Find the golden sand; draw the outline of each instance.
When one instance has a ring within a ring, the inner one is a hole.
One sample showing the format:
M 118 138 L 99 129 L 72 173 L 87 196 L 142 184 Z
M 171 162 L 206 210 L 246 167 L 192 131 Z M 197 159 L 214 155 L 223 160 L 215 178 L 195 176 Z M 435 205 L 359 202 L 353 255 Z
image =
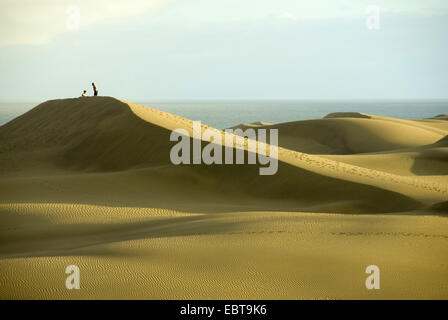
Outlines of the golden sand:
M 278 124 L 256 123 L 237 127 L 279 129 L 278 173 L 271 176 L 260 176 L 256 165 L 172 165 L 168 154 L 174 143 L 169 140 L 171 130 L 182 128 L 191 133 L 192 121 L 162 111 L 107 97 L 54 100 L 44 103 L 0 128 L 0 298 L 75 299 L 107 298 L 142 299 L 349 299 L 425 298 L 447 299 L 448 295 L 448 123 L 443 117 L 421 120 L 407 120 L 355 113 L 336 113 L 321 119 Z M 78 265 L 81 273 L 81 290 L 67 290 L 65 286 L 67 265 Z M 367 290 L 365 268 L 373 264 L 381 269 L 381 290 Z

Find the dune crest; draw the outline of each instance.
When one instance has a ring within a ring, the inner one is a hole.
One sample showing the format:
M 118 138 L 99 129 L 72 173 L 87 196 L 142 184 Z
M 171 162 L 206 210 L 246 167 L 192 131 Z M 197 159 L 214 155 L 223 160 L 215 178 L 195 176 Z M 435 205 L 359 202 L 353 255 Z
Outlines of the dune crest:
M 325 116 L 324 118 L 358 118 L 371 119 L 371 115 L 370 117 L 369 115 L 357 112 L 334 112 L 336 113 L 331 113 Z
M 163 165 L 170 165 L 169 152 L 173 144 L 169 140 L 169 135 L 172 130 L 183 128 L 193 136 L 193 121 L 163 111 L 108 97 L 99 98 L 55 100 L 46 102 L 0 128 L 1 137 L 0 148 L 6 156 L 5 163 L 14 157 L 17 171 L 27 168 L 27 163 L 31 158 L 34 168 L 38 163 L 47 164 L 51 163 L 61 169 L 96 171 L 110 171 L 125 170 Z M 447 186 L 436 182 L 431 182 L 381 171 L 294 150 L 280 146 L 278 150 L 278 160 L 299 170 L 305 170 L 321 176 L 370 186 L 402 194 L 420 201 L 429 202 L 438 202 L 447 197 Z M 439 140 L 441 136 L 432 129 L 421 129 L 422 124 L 417 124 L 411 129 L 426 138 L 420 144 Z M 401 119 L 391 123 L 392 120 L 384 122 L 375 118 L 359 120 L 370 122 L 373 126 L 404 129 Z M 342 119 L 325 119 L 316 121 L 336 121 L 336 128 L 353 126 L 353 121 Z M 281 138 L 284 131 L 283 125 L 267 125 L 259 124 L 260 128 L 279 128 Z M 202 124 L 202 130 L 211 129 L 219 131 L 224 135 L 224 131 Z M 222 140 L 214 143 L 234 148 L 240 148 L 234 145 L 226 145 L 226 141 Z M 302 126 L 302 122 L 286 124 L 291 128 Z M 305 122 L 315 126 L 320 131 L 319 122 Z M 248 139 L 245 137 L 244 150 L 248 151 Z M 348 113 L 333 113 L 334 117 L 344 116 Z M 370 141 L 361 141 L 357 144 L 368 145 Z M 359 128 L 363 123 L 356 123 L 354 129 Z M 269 151 L 270 147 L 268 142 L 264 147 Z M 257 150 L 264 146 L 257 143 Z M 9 173 L 15 171 L 8 167 Z M 412 125 L 405 121 L 407 127 Z
M 283 148 L 279 148 L 278 157 L 279 160 L 289 164 L 315 173 L 320 174 L 334 178 L 370 185 L 391 191 L 396 192 L 421 200 L 433 202 L 448 196 L 448 186 L 437 183 L 425 182 L 412 178 L 360 167 L 327 159 L 322 158 L 318 156 L 301 153 Z M 149 108 L 143 107 L 132 103 L 128 103 L 133 111 L 139 116 L 148 121 L 174 130 L 176 126 L 187 130 L 192 133 L 192 121 Z M 358 113 L 333 113 L 327 116 L 328 118 L 339 117 L 354 117 L 371 119 L 371 116 Z M 234 147 L 234 145 L 226 145 L 225 141 L 220 142 L 225 146 Z M 259 122 L 256 127 L 267 126 Z M 244 149 L 248 151 L 247 138 Z M 203 129 L 210 128 L 209 126 L 203 124 Z M 258 142 L 257 150 L 261 147 Z M 269 151 L 269 144 L 267 144 L 267 148 Z M 250 127 L 246 125 L 245 128 Z M 224 134 L 223 130 L 220 130 Z

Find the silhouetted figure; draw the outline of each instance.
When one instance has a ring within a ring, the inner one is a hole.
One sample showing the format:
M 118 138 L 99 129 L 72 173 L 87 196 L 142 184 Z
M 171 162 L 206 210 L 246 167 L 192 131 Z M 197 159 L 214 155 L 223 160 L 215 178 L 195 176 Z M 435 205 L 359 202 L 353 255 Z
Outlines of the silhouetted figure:
M 88 91 L 84 90 L 81 97 L 87 97 L 87 92 Z
M 98 90 L 97 86 L 93 83 L 92 84 L 93 89 L 94 93 L 94 96 L 97 96 L 98 94 Z

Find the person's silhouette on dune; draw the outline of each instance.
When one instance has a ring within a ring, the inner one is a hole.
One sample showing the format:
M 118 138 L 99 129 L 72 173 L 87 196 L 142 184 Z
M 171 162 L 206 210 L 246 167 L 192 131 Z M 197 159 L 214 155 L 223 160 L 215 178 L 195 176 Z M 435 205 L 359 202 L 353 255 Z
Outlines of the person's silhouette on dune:
M 92 82 L 93 92 L 94 90 L 94 96 L 97 96 L 98 94 L 98 89 L 96 85 Z

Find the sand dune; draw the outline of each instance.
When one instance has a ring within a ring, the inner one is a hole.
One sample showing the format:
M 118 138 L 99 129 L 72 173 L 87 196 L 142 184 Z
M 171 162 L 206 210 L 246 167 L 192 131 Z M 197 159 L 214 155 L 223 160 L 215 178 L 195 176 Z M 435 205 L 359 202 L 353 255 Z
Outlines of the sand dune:
M 272 176 L 259 176 L 258 165 L 172 165 L 168 155 L 174 143 L 169 140 L 170 131 L 181 128 L 192 134 L 192 121 L 163 111 L 108 97 L 83 98 L 47 101 L 0 128 L 0 267 L 1 271 L 0 296 L 4 298 L 379 298 L 447 298 L 448 289 L 436 280 L 448 277 L 448 270 L 443 257 L 448 257 L 447 209 L 448 193 L 448 152 L 447 148 L 448 122 L 440 117 L 421 120 L 407 120 L 356 113 L 333 113 L 323 119 L 274 124 L 260 122 L 233 127 L 279 129 L 278 173 Z M 384 266 L 388 285 L 384 291 L 373 293 L 364 288 L 364 268 L 372 262 Z M 78 264 L 84 274 L 82 290 L 75 292 L 64 289 L 64 265 Z
M 447 120 L 448 120 L 448 115 L 446 114 L 442 114 L 435 116 L 429 119 Z
M 313 154 L 353 154 L 378 152 L 423 146 L 434 143 L 441 139 L 448 134 L 448 122 L 437 120 L 428 120 L 424 122 L 368 115 L 359 116 L 352 113 L 336 113 L 327 116 L 323 119 L 291 122 L 274 125 L 261 126 L 266 129 L 275 128 L 280 129 L 279 142 L 281 146 L 293 150 Z M 441 123 L 440 128 L 432 126 L 432 123 Z M 242 128 L 247 127 L 242 124 Z
M 440 139 L 448 133 L 448 125 L 445 130 L 408 120 L 396 119 L 371 115 L 369 116 L 351 113 L 335 113 L 324 119 L 320 120 L 302 121 L 261 127 L 265 129 L 277 129 L 281 132 L 280 137 L 279 160 L 324 176 L 377 187 L 429 202 L 442 200 L 448 197 L 447 184 L 402 175 L 404 171 L 399 169 L 399 175 L 394 172 L 393 166 L 401 162 L 403 156 L 395 156 L 385 155 L 385 151 L 402 152 L 411 149 L 415 150 L 414 158 L 410 160 L 415 164 L 418 158 L 419 166 L 426 168 L 425 160 L 430 159 L 430 172 L 444 174 L 447 166 L 446 155 L 446 150 L 437 148 L 437 143 L 444 143 Z M 341 154 L 350 154 L 342 157 L 320 156 L 309 154 L 314 152 L 319 154 L 334 153 L 337 149 L 324 148 L 322 143 L 338 147 Z M 381 166 L 374 156 L 382 160 L 385 165 Z M 373 154 L 373 156 L 360 156 L 366 153 Z M 399 159 L 394 162 L 394 157 Z

